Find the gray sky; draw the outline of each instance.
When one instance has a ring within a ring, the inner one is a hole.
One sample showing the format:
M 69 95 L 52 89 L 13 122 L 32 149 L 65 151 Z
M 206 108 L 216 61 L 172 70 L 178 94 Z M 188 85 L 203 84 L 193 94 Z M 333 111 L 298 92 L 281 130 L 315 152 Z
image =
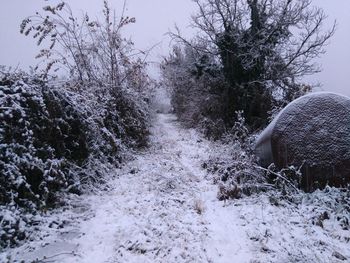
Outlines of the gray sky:
M 157 43 L 161 42 L 163 43 L 154 49 L 151 58 L 154 61 L 159 61 L 161 55 L 166 55 L 169 51 L 169 39 L 165 34 L 169 29 L 173 29 L 175 23 L 180 27 L 185 35 L 191 36 L 191 29 L 187 27 L 190 21 L 190 15 L 195 11 L 194 4 L 189 0 L 128 0 L 128 7 L 127 14 L 136 17 L 137 23 L 129 27 L 127 34 L 131 35 L 137 47 L 141 49 L 145 49 L 152 46 Z M 336 34 L 332 39 L 330 44 L 327 48 L 327 52 L 320 60 L 323 69 L 322 73 L 309 77 L 308 80 L 312 82 L 322 82 L 324 90 L 328 90 L 345 94 L 350 96 L 350 86 L 348 82 L 350 75 L 350 0 L 314 0 L 314 4 L 322 7 L 329 16 L 328 23 L 331 25 L 336 18 L 338 25 Z M 19 34 L 19 25 L 23 18 L 33 14 L 48 2 L 42 0 L 3 0 L 0 11 L 0 64 L 11 66 L 15 66 L 19 64 L 23 69 L 36 63 L 34 57 L 38 49 L 32 39 Z M 91 17 L 100 15 L 102 7 L 102 0 L 68 0 L 74 11 L 84 10 L 88 12 Z M 110 4 L 119 11 L 122 0 L 109 0 Z M 50 2 L 58 2 L 55 0 Z

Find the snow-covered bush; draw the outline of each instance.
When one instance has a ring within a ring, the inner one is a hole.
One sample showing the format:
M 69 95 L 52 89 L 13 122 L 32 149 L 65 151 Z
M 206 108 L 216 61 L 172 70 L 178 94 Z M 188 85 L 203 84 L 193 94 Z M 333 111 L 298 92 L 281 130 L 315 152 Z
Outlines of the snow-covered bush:
M 1 124 L 0 137 L 1 141 L 0 152 L 0 168 L 2 172 L 0 179 L 0 196 L 1 204 L 13 203 L 31 209 L 42 206 L 51 206 L 55 201 L 55 191 L 70 184 L 70 173 L 64 173 L 69 161 L 81 165 L 88 156 L 88 152 L 85 132 L 87 128 L 83 122 L 83 117 L 71 106 L 46 87 L 40 84 L 29 83 L 19 80 L 0 81 L 0 120 Z
M 10 73 L 1 73 L 0 78 L 0 203 L 1 210 L 0 217 L 0 246 L 15 245 L 26 237 L 25 225 L 30 224 L 29 215 L 55 207 L 63 202 L 64 193 L 71 193 L 78 194 L 88 185 L 103 181 L 103 174 L 100 170 L 102 164 L 118 166 L 125 156 L 131 150 L 146 146 L 148 133 L 148 109 L 144 97 L 131 90 L 122 92 L 117 89 L 108 88 L 104 96 L 96 96 L 97 88 L 87 87 L 82 92 L 75 91 L 70 83 L 62 84 L 53 86 L 43 82 L 36 77 L 31 77 L 23 73 L 14 74 Z
M 214 183 L 218 184 L 219 190 L 218 195 L 218 199 L 223 200 L 233 198 L 238 198 L 242 195 L 250 195 L 261 191 L 265 191 L 272 187 L 268 182 L 265 173 L 257 168 L 256 161 L 252 154 L 238 141 L 230 138 L 225 138 L 224 140 L 218 141 L 213 149 L 209 159 L 204 165 L 213 178 Z
M 214 183 L 218 184 L 218 199 L 223 200 L 233 198 L 239 198 L 243 195 L 250 195 L 255 193 L 264 192 L 271 190 L 275 190 L 285 194 L 293 194 L 299 192 L 300 182 L 300 169 L 293 166 L 280 170 L 273 166 L 266 169 L 260 166 L 254 153 L 255 141 L 255 135 L 250 135 L 241 112 L 236 112 L 236 120 L 231 130 L 226 133 L 220 140 L 214 143 L 214 147 L 208 160 L 204 165 L 208 172 L 213 175 L 213 179 Z
M 174 47 L 173 53 L 169 57 L 165 59 L 161 65 L 163 81 L 165 85 L 169 87 L 171 96 L 171 103 L 175 112 L 179 119 L 185 126 L 198 128 L 209 138 L 216 139 L 220 138 L 233 123 L 233 117 L 225 115 L 225 105 L 223 98 L 220 94 L 225 86 L 225 82 L 222 74 L 219 70 L 219 67 L 214 60 L 205 54 L 198 54 L 194 49 L 189 46 L 182 47 Z M 226 121 L 229 117 L 231 121 Z
M 78 19 L 66 2 L 61 2 L 56 5 L 44 7 L 42 15 L 39 11 L 33 16 L 24 19 L 19 30 L 25 35 L 32 35 L 39 46 L 44 46 L 36 57 L 42 59 L 42 64 L 35 68 L 32 76 L 21 72 L 9 73 L 4 67 L 0 67 L 0 247 L 13 246 L 27 237 L 29 232 L 26 228 L 32 224 L 32 216 L 57 206 L 65 201 L 65 193 L 79 194 L 91 185 L 95 186 L 104 181 L 105 169 L 118 166 L 136 149 L 147 146 L 148 136 L 149 107 L 152 81 L 146 72 L 147 63 L 141 57 L 142 51 L 136 51 L 131 40 L 124 38 L 121 33 L 124 27 L 135 22 L 135 18 L 123 15 L 118 19 L 108 5 L 104 0 L 103 21 L 92 21 L 86 13 Z M 56 76 L 49 75 L 53 72 L 59 72 L 66 77 L 63 81 L 58 81 Z
M 28 214 L 21 208 L 16 207 L 15 205 L 9 206 L 4 206 L 0 205 L 1 212 L 0 215 L 0 248 L 10 246 L 14 246 L 23 241 L 27 236 L 26 232 L 28 225 L 28 221 L 33 221 L 33 217 Z
M 80 192 L 79 181 L 69 169 L 71 163 L 82 165 L 89 155 L 86 134 L 87 127 L 83 120 L 83 116 L 61 96 L 56 92 L 51 90 L 42 83 L 37 83 L 33 80 L 26 79 L 21 76 L 8 76 L 1 76 L 0 83 L 0 182 L 0 207 L 12 207 L 9 211 L 14 211 L 13 207 L 20 207 L 23 211 L 32 212 L 40 209 L 54 207 L 59 201 L 57 193 L 63 189 L 68 192 Z M 10 237 L 3 234 L 1 238 L 2 245 L 6 245 L 6 240 L 10 238 L 12 234 L 21 239 L 24 233 L 8 229 Z M 4 214 L 0 222 L 1 228 L 6 231 L 6 226 L 13 225 L 13 220 L 9 221 Z
M 236 121 L 233 126 L 232 131 L 227 132 L 221 139 L 213 144 L 213 148 L 208 160 L 204 165 L 204 166 L 213 177 L 214 183 L 218 184 L 218 200 L 224 200 L 232 198 L 238 198 L 244 195 L 249 195 L 263 191 L 266 191 L 273 186 L 268 183 L 268 178 L 265 172 L 259 169 L 256 158 L 252 153 L 254 137 L 253 136 L 249 136 L 244 117 L 243 117 L 241 112 L 236 112 Z

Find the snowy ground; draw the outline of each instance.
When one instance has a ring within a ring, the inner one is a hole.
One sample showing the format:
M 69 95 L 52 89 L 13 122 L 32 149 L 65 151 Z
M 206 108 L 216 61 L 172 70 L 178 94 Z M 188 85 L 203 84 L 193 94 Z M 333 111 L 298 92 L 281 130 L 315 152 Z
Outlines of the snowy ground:
M 208 180 L 206 171 L 200 167 L 207 160 L 212 149 L 210 142 L 200 137 L 195 131 L 181 128 L 173 114 L 159 114 L 154 124 L 151 147 L 122 169 L 115 172 L 111 180 L 109 189 L 98 194 L 85 195 L 72 201 L 71 209 L 65 210 L 58 217 L 66 219 L 65 227 L 53 227 L 44 229 L 45 234 L 41 240 L 35 240 L 15 249 L 0 254 L 0 259 L 6 262 L 5 257 L 11 257 L 10 262 L 31 262 L 36 259 L 41 262 L 203 262 L 350 262 L 350 231 L 341 229 L 335 218 L 323 221 L 323 227 L 312 223 L 315 208 L 307 198 L 299 205 L 294 205 L 287 202 L 271 202 L 271 198 L 267 194 L 245 198 L 224 203 L 216 200 L 217 187 Z M 318 198 L 315 193 L 312 198 Z

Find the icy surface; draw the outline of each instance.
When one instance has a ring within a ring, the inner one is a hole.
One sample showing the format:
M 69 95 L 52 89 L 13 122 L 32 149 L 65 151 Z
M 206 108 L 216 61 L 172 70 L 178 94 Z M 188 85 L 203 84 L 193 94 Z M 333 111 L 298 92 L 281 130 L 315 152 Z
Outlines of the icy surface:
M 201 165 L 215 148 L 194 131 L 181 128 L 173 114 L 159 114 L 154 124 L 151 148 L 140 154 L 130 163 L 120 170 L 116 170 L 109 189 L 98 194 L 85 195 L 71 201 L 71 208 L 58 215 L 66 221 L 65 227 L 42 228 L 42 237 L 26 244 L 19 248 L 6 251 L 0 255 L 0 262 L 7 262 L 6 257 L 11 258 L 10 262 L 30 261 L 38 259 L 42 262 L 75 262 L 79 263 L 112 262 L 228 262 L 252 263 L 263 262 L 346 262 L 335 257 L 341 255 L 350 261 L 350 232 L 341 228 L 334 216 L 322 222 L 322 227 L 313 223 L 321 213 L 330 208 L 333 198 L 326 199 L 321 192 L 299 197 L 303 200 L 297 205 L 288 201 L 274 200 L 266 194 L 230 201 L 225 204 L 217 200 L 217 187 L 204 178 L 208 175 Z M 314 205 L 314 199 L 325 201 L 325 206 Z

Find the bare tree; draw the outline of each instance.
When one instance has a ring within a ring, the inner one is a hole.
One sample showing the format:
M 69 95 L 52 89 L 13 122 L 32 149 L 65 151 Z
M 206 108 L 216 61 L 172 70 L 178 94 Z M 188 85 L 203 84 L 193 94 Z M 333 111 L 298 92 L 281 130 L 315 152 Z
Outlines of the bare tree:
M 307 90 L 304 85 L 299 83 L 301 77 L 319 72 L 321 68 L 313 60 L 325 52 L 324 47 L 335 32 L 335 23 L 325 32 L 323 28 L 326 16 L 322 9 L 312 6 L 312 0 L 282 0 L 278 1 L 268 0 L 194 0 L 198 7 L 198 12 L 193 17 L 193 26 L 198 29 L 198 33 L 194 40 L 189 41 L 181 37 L 180 33 L 173 33 L 174 37 L 187 45 L 191 45 L 201 54 L 207 54 L 219 58 L 228 86 L 225 95 L 227 99 L 227 119 L 232 118 L 234 111 L 243 110 L 248 123 L 255 127 L 259 127 L 265 124 L 268 116 L 268 112 L 272 109 L 277 94 L 286 101 L 294 98 L 296 94 L 302 94 L 301 90 Z
M 21 33 L 32 36 L 37 39 L 38 46 L 48 46 L 40 51 L 36 58 L 43 58 L 45 63 L 44 73 L 45 77 L 53 68 L 55 70 L 64 68 L 72 78 L 76 79 L 81 82 L 87 82 L 106 86 L 119 87 L 126 86 L 132 82 L 145 85 L 148 83 L 145 68 L 146 64 L 145 59 L 138 59 L 137 56 L 144 53 L 135 49 L 132 41 L 124 38 L 121 33 L 124 27 L 135 22 L 135 18 L 127 16 L 125 16 L 125 3 L 120 17 L 116 16 L 115 11 L 113 12 L 108 5 L 107 1 L 103 1 L 104 5 L 103 11 L 104 21 L 90 20 L 88 14 L 84 14 L 79 18 L 75 17 L 70 7 L 66 2 L 62 2 L 55 6 L 47 6 L 43 8 L 44 14 L 39 13 L 24 20 L 21 25 Z

